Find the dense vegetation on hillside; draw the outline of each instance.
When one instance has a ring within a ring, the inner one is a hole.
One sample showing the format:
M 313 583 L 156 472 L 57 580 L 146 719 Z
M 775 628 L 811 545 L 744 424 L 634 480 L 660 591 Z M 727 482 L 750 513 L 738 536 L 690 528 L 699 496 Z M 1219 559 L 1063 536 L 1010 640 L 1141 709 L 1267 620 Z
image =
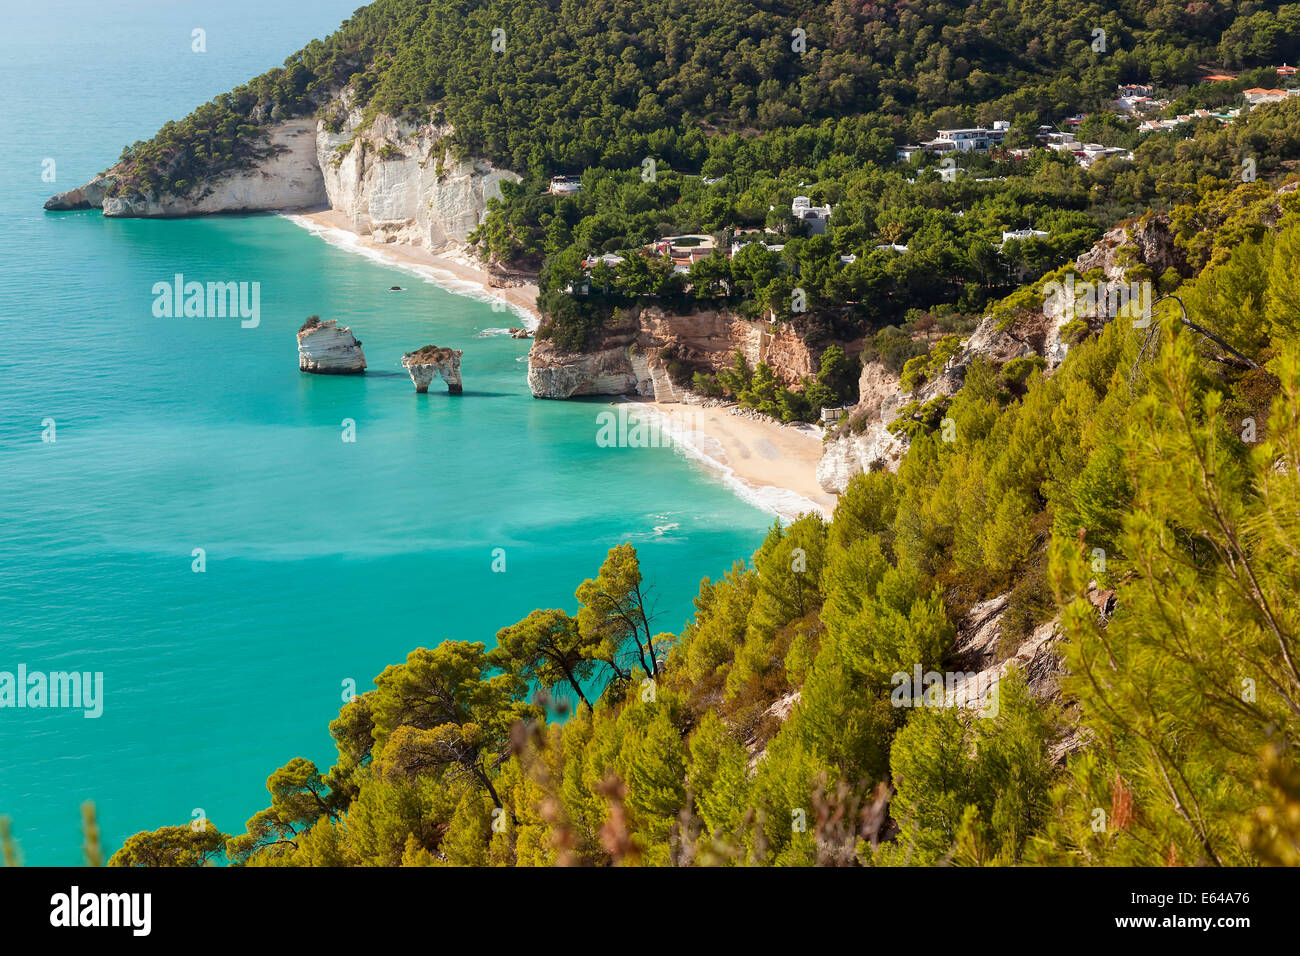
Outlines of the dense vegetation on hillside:
M 135 837 L 113 862 L 201 861 L 217 838 L 233 862 L 250 865 L 828 864 L 851 865 L 1058 863 L 1170 865 L 1300 863 L 1295 736 L 1300 690 L 1300 325 L 1293 292 L 1300 275 L 1300 192 L 1251 184 L 1176 209 L 1181 244 L 1205 269 L 1177 289 L 1192 321 L 1238 346 L 1259 369 L 1229 358 L 1166 309 L 1149 330 L 1119 320 L 1091 328 L 1050 378 L 1031 367 L 1021 389 L 1007 389 L 1006 369 L 978 360 L 945 413 L 952 429 L 918 428 L 898 473 L 874 472 L 855 478 L 830 523 L 811 515 L 771 531 L 751 560 L 701 585 L 694 620 L 680 635 L 656 633 L 634 549 L 623 544 L 575 592 L 575 611 L 540 609 L 487 642 L 458 634 L 389 668 L 330 725 L 339 759 L 327 772 L 296 758 L 269 778 L 270 805 L 237 837 L 172 827 Z M 1056 618 L 1068 674 L 1057 697 L 1031 693 L 1029 676 L 1013 669 L 999 685 L 995 713 L 964 712 L 916 689 L 900 696 L 898 674 L 952 669 L 955 634 L 976 601 L 1008 593 L 1002 636 L 1004 657 L 1038 626 Z
M 1034 114 L 1044 123 L 1099 104 L 1117 83 L 1150 80 L 1170 87 L 1194 85 L 1202 62 L 1237 68 L 1267 65 L 1294 53 L 1300 5 L 1271 2 L 1181 4 L 1172 0 L 1132 0 L 1119 4 L 992 0 L 971 4 L 913 0 L 877 3 L 861 0 L 678 0 L 648 5 L 628 0 L 553 0 L 524 4 L 498 0 L 377 0 L 357 11 L 333 36 L 310 44 L 279 67 L 205 107 L 130 152 L 142 181 L 176 186 L 174 162 L 202 164 L 238 153 L 237 138 L 280 117 L 308 112 L 344 83 L 354 85 L 357 106 L 424 117 L 434 110 L 456 125 L 459 148 L 522 172 L 636 166 L 648 154 L 675 165 L 696 156 L 712 130 L 777 130 L 847 115 L 862 115 L 864 127 L 913 140 L 937 126 Z M 1105 32 L 1105 51 L 1094 50 L 1098 29 Z M 806 34 L 796 51 L 796 30 Z

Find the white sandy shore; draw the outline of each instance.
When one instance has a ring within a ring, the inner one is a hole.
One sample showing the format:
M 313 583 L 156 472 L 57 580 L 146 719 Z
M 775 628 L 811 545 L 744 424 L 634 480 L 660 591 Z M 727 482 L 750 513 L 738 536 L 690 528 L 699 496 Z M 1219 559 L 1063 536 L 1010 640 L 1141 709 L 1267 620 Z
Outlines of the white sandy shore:
M 816 480 L 816 469 L 822 453 L 821 433 L 815 426 L 792 426 L 730 413 L 735 406 L 708 406 L 653 402 L 637 403 L 638 407 L 653 411 L 676 446 L 720 476 L 726 484 L 750 502 L 789 521 L 808 511 L 831 515 L 837 499 L 825 492 Z
M 458 250 L 437 254 L 418 246 L 402 243 L 381 243 L 353 232 L 346 214 L 333 210 L 295 214 L 286 214 L 286 218 L 340 247 L 366 255 L 390 265 L 397 265 L 431 280 L 451 292 L 493 303 L 504 301 L 510 310 L 519 316 L 523 327 L 535 331 L 540 317 L 537 307 L 538 286 L 534 282 L 508 287 L 496 287 L 497 279 Z
M 836 498 L 822 490 L 815 477 L 822 450 L 820 431 L 812 426 L 792 426 L 730 414 L 729 407 L 645 402 L 636 402 L 638 407 L 652 413 L 678 449 L 701 463 L 741 497 L 787 521 L 812 510 L 828 515 L 833 511 Z M 535 283 L 499 288 L 492 284 L 497 280 L 458 250 L 440 254 L 404 243 L 381 243 L 354 233 L 345 214 L 333 210 L 285 215 L 288 219 L 335 245 L 407 269 L 434 282 L 449 291 L 488 302 L 505 301 L 527 329 L 536 329 L 539 321 L 537 306 L 538 289 Z

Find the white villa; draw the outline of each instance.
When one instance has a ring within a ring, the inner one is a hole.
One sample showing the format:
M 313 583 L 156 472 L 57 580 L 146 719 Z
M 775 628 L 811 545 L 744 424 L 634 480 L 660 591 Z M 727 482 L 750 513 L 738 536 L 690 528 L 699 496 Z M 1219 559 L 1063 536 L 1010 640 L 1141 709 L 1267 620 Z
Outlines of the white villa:
M 813 236 L 825 234 L 831 213 L 831 206 L 812 206 L 808 196 L 799 196 L 794 198 L 791 208 L 791 214 L 793 218 L 800 220 L 807 225 L 808 235 Z
M 1280 102 L 1293 95 L 1300 95 L 1300 89 L 1273 89 L 1254 88 L 1245 90 L 1242 94 L 1251 107 L 1266 103 Z
M 941 129 L 936 139 L 923 144 L 924 149 L 932 152 L 965 151 L 983 152 L 1002 143 L 1010 129 L 1010 123 L 1006 121 L 996 121 L 991 129 L 980 127 L 975 128 Z
M 1012 231 L 1002 231 L 1001 245 L 1012 240 L 1022 241 L 1032 238 L 1046 237 L 1050 234 L 1046 231 L 1037 230 L 1030 228 L 1025 228 Z
M 578 193 L 581 189 L 581 184 L 580 177 L 570 176 L 556 176 L 551 179 L 550 189 L 550 193 L 556 195 L 572 195 Z

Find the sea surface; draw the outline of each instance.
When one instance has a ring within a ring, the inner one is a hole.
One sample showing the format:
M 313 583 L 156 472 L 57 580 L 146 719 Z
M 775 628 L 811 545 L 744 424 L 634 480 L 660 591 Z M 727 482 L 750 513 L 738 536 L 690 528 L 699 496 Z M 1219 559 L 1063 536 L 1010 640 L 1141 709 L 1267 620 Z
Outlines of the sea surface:
M 659 630 L 681 630 L 702 576 L 718 576 L 756 547 L 773 516 L 741 498 L 676 448 L 601 448 L 595 439 L 605 403 L 531 400 L 525 382 L 527 343 L 499 333 L 520 318 L 329 243 L 285 218 L 271 215 L 171 221 L 108 221 L 95 212 L 50 214 L 40 208 L 47 195 L 80 185 L 115 161 L 122 147 L 275 64 L 349 15 L 359 0 L 52 2 L 7 5 L 0 40 L 0 413 L 0 670 L 102 672 L 103 713 L 93 719 L 74 709 L 0 709 L 0 801 L 28 865 L 81 863 L 80 804 L 93 799 L 108 851 L 139 830 L 187 823 L 199 812 L 230 833 L 267 804 L 265 777 L 296 755 L 331 764 L 328 730 L 349 680 L 362 692 L 385 666 L 445 639 L 485 641 L 535 607 L 575 608 L 574 590 L 616 543 L 633 542 L 657 602 Z M 156 317 L 154 285 L 185 280 L 259 283 L 260 320 Z M 354 327 L 370 364 L 365 377 L 308 376 L 297 370 L 295 331 L 310 313 Z M 400 364 L 401 353 L 428 344 L 464 349 L 465 394 L 450 397 L 440 383 L 418 397 Z M 192 52 L 194 29 L 204 29 L 207 53 Z

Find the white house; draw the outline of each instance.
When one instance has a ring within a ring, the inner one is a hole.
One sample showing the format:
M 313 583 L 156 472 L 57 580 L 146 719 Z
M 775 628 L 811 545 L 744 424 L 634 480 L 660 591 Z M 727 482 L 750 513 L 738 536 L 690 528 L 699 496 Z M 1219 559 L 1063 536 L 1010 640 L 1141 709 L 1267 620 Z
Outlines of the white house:
M 1010 128 L 1009 121 L 997 121 L 991 129 L 980 127 L 974 128 L 942 129 L 938 131 L 938 138 L 924 145 L 932 151 L 941 152 L 953 149 L 961 151 L 974 151 L 983 152 L 1002 143 Z
M 1021 241 L 1032 238 L 1045 237 L 1050 234 L 1046 231 L 1037 230 L 1030 228 L 1026 228 L 1012 231 L 1002 231 L 1001 243 L 1004 244 L 1011 240 L 1016 240 Z
M 571 195 L 575 194 L 581 190 L 581 182 L 579 177 L 569 176 L 556 176 L 552 178 L 549 191 L 555 195 Z
M 822 206 L 812 206 L 809 197 L 803 196 L 794 197 L 791 208 L 792 217 L 805 223 L 808 235 L 813 236 L 825 234 L 831 211 L 830 205 Z
M 1081 151 L 1076 151 L 1076 155 L 1080 164 L 1086 167 L 1091 165 L 1100 159 L 1112 156 L 1122 156 L 1130 160 L 1133 158 L 1131 152 L 1119 147 L 1110 147 L 1098 144 L 1083 144 Z
M 1045 138 L 1049 148 L 1058 150 L 1063 149 L 1068 149 L 1073 150 L 1077 145 L 1077 140 L 1075 134 L 1070 132 L 1052 131 L 1045 134 Z
M 1273 89 L 1254 88 L 1243 91 L 1243 95 L 1250 106 L 1266 103 L 1280 102 L 1293 92 L 1281 89 Z M 1296 90 L 1295 93 L 1300 94 L 1300 90 Z

